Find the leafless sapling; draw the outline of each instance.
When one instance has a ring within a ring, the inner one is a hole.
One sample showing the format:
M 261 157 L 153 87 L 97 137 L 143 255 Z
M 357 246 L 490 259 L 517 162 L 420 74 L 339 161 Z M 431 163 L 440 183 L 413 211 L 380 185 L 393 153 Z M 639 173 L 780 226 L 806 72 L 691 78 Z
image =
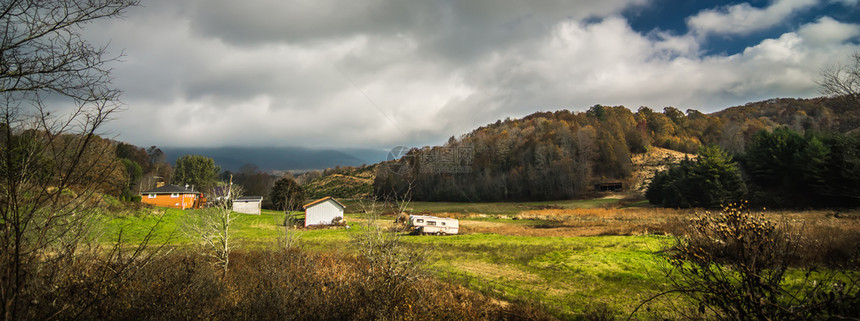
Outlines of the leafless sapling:
M 189 235 L 200 240 L 201 245 L 207 250 L 207 254 L 215 260 L 215 264 L 223 268 L 223 275 L 226 275 L 229 265 L 229 256 L 234 246 L 231 240 L 232 233 L 231 226 L 237 215 L 232 210 L 233 200 L 241 196 L 243 192 L 242 186 L 230 184 L 210 188 L 210 196 L 211 200 L 207 208 L 195 211 L 186 215 L 185 230 Z
M 368 268 L 364 271 L 365 283 L 368 287 L 368 299 L 373 301 L 378 307 L 377 312 L 382 317 L 389 315 L 409 296 L 408 291 L 415 290 L 414 284 L 423 274 L 423 264 L 427 255 L 427 251 L 409 246 L 402 241 L 403 233 L 394 228 L 386 228 L 380 220 L 381 212 L 393 212 L 397 215 L 406 211 L 411 199 L 412 181 L 404 193 L 393 192 L 381 201 L 375 199 L 363 200 L 359 202 L 359 206 L 363 209 L 366 222 L 364 229 L 353 236 L 353 243 L 363 259 L 367 260 Z

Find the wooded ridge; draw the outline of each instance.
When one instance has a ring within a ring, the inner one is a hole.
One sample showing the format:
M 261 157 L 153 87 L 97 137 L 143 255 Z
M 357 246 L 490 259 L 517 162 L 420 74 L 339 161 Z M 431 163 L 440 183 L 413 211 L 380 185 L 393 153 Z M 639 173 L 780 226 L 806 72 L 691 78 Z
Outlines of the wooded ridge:
M 774 99 L 750 103 L 709 114 L 690 109 L 685 112 L 669 106 L 659 112 L 643 106 L 634 112 L 623 106 L 612 107 L 596 105 L 583 112 L 563 110 L 552 112 L 538 112 L 519 119 L 505 119 L 479 128 L 458 138 L 452 136 L 445 145 L 412 149 L 402 160 L 389 162 L 378 170 L 373 190 L 378 197 L 410 191 L 415 200 L 436 201 L 482 201 L 567 199 L 581 197 L 592 191 L 594 184 L 616 182 L 628 185 L 632 182 L 634 169 L 631 159 L 633 155 L 642 154 L 654 147 L 659 147 L 694 154 L 703 146 L 716 145 L 731 153 L 740 153 L 759 131 L 784 127 L 799 133 L 856 133 L 860 122 L 860 109 L 847 100 L 836 98 L 817 98 L 813 99 Z

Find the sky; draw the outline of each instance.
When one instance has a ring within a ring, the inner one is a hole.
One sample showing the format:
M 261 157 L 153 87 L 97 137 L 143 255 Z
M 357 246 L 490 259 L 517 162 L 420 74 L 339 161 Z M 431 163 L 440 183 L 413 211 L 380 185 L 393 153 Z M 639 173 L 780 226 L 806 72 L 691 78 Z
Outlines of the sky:
M 94 45 L 108 44 L 112 53 L 125 53 L 120 62 L 113 65 L 114 85 L 123 91 L 124 110 L 104 127 L 106 135 L 140 146 L 248 147 L 373 148 L 437 145 L 499 119 L 521 117 L 537 111 L 571 110 L 580 112 L 596 104 L 660 110 L 667 106 L 709 112 L 771 98 L 809 98 L 819 96 L 817 81 L 821 69 L 847 60 L 860 46 L 860 0 L 685 1 L 649 0 L 515 1 L 511 0 L 433 1 L 375 0 L 349 1 L 325 0 L 143 0 L 142 6 L 129 9 L 122 18 L 95 22 L 86 26 L 85 35 Z

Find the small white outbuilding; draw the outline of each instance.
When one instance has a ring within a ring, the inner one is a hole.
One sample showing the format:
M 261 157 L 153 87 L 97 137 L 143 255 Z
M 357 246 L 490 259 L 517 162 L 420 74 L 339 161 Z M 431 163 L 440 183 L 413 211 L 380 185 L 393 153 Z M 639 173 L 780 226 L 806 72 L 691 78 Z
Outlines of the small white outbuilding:
M 305 213 L 305 226 L 316 225 L 331 225 L 336 219 L 343 220 L 345 206 L 341 203 L 331 197 L 326 197 L 304 205 Z
M 263 197 L 261 196 L 245 196 L 234 199 L 232 205 L 232 210 L 239 213 L 258 215 L 262 214 L 261 213 L 261 205 Z

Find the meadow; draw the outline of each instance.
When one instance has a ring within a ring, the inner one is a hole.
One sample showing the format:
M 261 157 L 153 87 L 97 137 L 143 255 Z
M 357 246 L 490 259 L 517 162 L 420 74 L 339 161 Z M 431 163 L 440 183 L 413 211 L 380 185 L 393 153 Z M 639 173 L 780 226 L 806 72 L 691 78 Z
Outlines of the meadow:
M 399 238 L 407 247 L 426 253 L 425 271 L 439 279 L 490 295 L 501 304 L 508 302 L 525 302 L 539 307 L 561 319 L 580 319 L 598 309 L 619 317 L 628 315 L 640 302 L 666 288 L 667 249 L 675 243 L 672 235 L 682 233 L 682 226 L 697 211 L 654 208 L 646 206 L 623 206 L 621 200 L 613 198 L 555 202 L 501 203 L 441 203 L 413 202 L 409 204 L 408 212 L 460 218 L 461 234 L 454 236 L 425 236 L 403 235 Z M 195 247 L 198 241 L 182 232 L 182 217 L 195 212 L 171 209 L 145 208 L 119 216 L 106 216 L 103 222 L 103 242 L 115 242 L 121 232 L 124 241 L 131 244 L 139 243 L 152 227 L 157 227 L 153 244 L 162 243 L 177 247 Z M 371 221 L 358 202 L 347 200 L 346 227 L 326 227 L 296 230 L 301 248 L 311 251 L 349 253 L 356 250 L 351 242 L 372 222 L 387 227 L 394 227 L 394 213 L 386 213 Z M 264 210 L 262 215 L 237 214 L 232 230 L 238 249 L 277 248 L 283 233 L 283 213 Z M 857 233 L 860 229 L 860 216 L 857 212 L 807 211 L 803 212 L 767 212 L 772 218 L 815 227 L 824 233 Z

